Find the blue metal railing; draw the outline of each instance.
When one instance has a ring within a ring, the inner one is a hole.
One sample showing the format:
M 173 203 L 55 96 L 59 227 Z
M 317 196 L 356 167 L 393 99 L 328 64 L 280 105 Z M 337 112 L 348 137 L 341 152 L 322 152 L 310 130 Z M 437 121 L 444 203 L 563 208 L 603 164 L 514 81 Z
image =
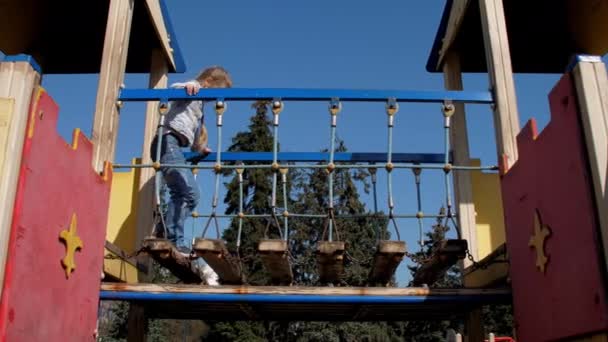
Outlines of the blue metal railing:
M 328 101 L 335 99 L 345 102 L 386 102 L 389 98 L 399 102 L 436 103 L 443 103 L 447 101 L 459 103 L 493 104 L 492 93 L 485 91 L 419 91 L 397 90 L 357 90 L 335 89 L 302 89 L 280 88 L 229 88 L 227 89 L 201 89 L 197 95 L 188 96 L 183 89 L 122 89 L 117 100 L 124 101 L 164 101 L 193 99 L 204 100 L 212 100 L 221 99 L 227 101 L 237 100 L 242 101 L 267 100 L 279 99 L 283 101 L 307 101 L 311 102 Z

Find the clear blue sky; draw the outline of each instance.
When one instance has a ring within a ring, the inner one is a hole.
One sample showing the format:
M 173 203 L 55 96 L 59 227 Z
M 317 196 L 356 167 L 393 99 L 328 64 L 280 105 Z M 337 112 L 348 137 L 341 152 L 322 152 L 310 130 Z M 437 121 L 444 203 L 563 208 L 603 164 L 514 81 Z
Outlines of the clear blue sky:
M 223 65 L 232 73 L 235 87 L 357 88 L 443 90 L 442 75 L 426 73 L 425 65 L 443 9 L 444 1 L 412 1 L 380 0 L 373 3 L 359 0 L 341 1 L 288 1 L 269 0 L 247 1 L 207 1 L 181 0 L 168 2 L 170 14 L 177 36 L 188 69 L 185 74 L 170 75 L 170 83 L 189 79 L 205 66 L 213 64 Z M 97 85 L 97 75 L 48 75 L 42 83 L 62 108 L 58 130 L 70 140 L 72 128 L 79 127 L 90 136 Z M 288 103 L 281 117 L 280 140 L 283 151 L 317 151 L 329 146 L 329 120 L 325 104 L 300 104 Z M 395 152 L 442 152 L 442 118 L 439 105 L 402 105 L 396 119 Z M 382 104 L 361 104 L 347 103 L 339 117 L 338 132 L 352 152 L 385 152 L 387 147 L 386 118 Z M 556 75 L 516 75 L 516 81 L 522 126 L 532 115 L 538 119 L 540 128 L 544 126 L 548 118 L 547 94 L 558 79 Z M 126 163 L 141 154 L 143 132 L 144 104 L 130 103 L 122 109 L 116 163 Z M 468 124 L 472 156 L 481 158 L 484 164 L 496 164 L 493 129 L 490 109 L 486 106 L 468 106 Z M 394 180 L 396 211 L 400 213 L 414 213 L 416 209 L 414 182 L 410 171 L 395 171 Z M 441 173 L 436 171 L 423 172 L 423 206 L 426 213 L 435 213 L 445 200 Z M 233 134 L 246 128 L 251 111 L 248 103 L 230 103 L 225 119 L 223 146 L 227 147 Z M 201 172 L 198 179 L 204 194 L 198 212 L 209 212 L 212 193 L 211 173 Z M 417 226 L 414 220 L 399 220 L 401 235 L 412 249 L 416 248 Z M 488 90 L 487 75 L 465 75 L 465 90 Z M 147 75 L 127 75 L 125 83 L 128 88 L 147 87 Z M 379 180 L 380 208 L 386 210 L 386 179 L 383 172 Z M 398 279 L 402 286 L 410 277 L 403 264 L 398 271 Z M 211 147 L 215 150 L 216 138 L 215 128 L 210 126 Z M 202 227 L 196 226 L 194 234 L 200 234 Z M 371 206 L 370 196 L 365 195 L 364 200 Z M 427 220 L 425 228 L 429 229 L 433 220 Z M 186 230 L 190 236 L 190 222 Z

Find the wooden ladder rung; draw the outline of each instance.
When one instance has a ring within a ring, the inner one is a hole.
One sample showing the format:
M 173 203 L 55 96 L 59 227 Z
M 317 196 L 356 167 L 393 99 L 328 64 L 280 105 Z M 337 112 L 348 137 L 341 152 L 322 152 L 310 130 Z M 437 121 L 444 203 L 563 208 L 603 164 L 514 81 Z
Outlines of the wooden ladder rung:
M 335 283 L 341 280 L 343 276 L 344 270 L 345 242 L 341 241 L 320 241 L 316 252 L 317 254 L 317 260 L 319 271 L 320 282 L 325 283 Z
M 414 286 L 419 286 L 424 284 L 430 286 L 443 277 L 450 267 L 454 265 L 460 260 L 465 258 L 468 247 L 467 240 L 452 239 L 442 241 L 428 262 L 424 263 L 417 271 L 414 276 L 413 283 Z
M 403 241 L 383 241 L 379 241 L 377 247 L 372 268 L 369 275 L 369 284 L 382 284 L 383 286 L 388 285 L 396 270 L 403 259 L 406 252 L 406 243 Z
M 175 276 L 185 283 L 190 284 L 199 284 L 203 282 L 203 277 L 200 271 L 196 266 L 191 259 L 182 255 L 171 242 L 165 239 L 157 238 L 147 238 L 142 242 L 143 250 L 147 253 L 157 262 L 163 267 L 167 269 Z
M 205 261 L 214 271 L 218 275 L 219 283 L 235 285 L 243 284 L 245 281 L 241 271 L 239 261 L 230 254 L 223 240 L 217 239 L 210 239 L 196 238 L 194 244 L 193 249 L 198 256 L 202 257 Z
M 289 254 L 287 240 L 271 239 L 269 240 L 261 240 L 258 246 L 258 250 L 265 268 L 270 275 L 272 283 L 275 285 L 291 285 L 293 281 L 293 275 L 289 259 Z

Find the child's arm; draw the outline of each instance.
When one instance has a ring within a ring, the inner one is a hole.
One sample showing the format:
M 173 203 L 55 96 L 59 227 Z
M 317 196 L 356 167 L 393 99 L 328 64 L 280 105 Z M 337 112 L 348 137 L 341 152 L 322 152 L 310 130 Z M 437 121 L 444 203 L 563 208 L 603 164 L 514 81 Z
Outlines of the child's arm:
M 207 147 L 208 143 L 208 135 L 206 127 L 203 123 L 201 123 L 197 130 L 193 144 L 191 149 L 195 152 L 197 152 L 203 154 L 208 154 L 211 150 Z
M 185 88 L 188 94 L 189 95 L 193 95 L 197 94 L 201 87 L 201 86 L 199 82 L 195 80 L 190 80 L 192 81 L 183 82 L 179 82 L 171 84 L 170 88 Z

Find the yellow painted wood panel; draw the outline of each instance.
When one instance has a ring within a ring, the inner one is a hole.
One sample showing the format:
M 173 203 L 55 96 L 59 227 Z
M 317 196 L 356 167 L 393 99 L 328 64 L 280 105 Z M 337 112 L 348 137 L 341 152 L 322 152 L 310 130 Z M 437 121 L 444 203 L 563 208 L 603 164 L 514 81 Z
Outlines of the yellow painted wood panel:
M 108 217 L 108 223 L 106 233 L 106 240 L 118 247 L 127 254 L 131 254 L 135 252 L 140 244 L 137 238 L 137 210 L 139 194 L 139 181 L 140 169 L 132 169 L 126 172 L 114 172 L 112 179 L 112 184 Z M 104 272 L 122 280 L 137 281 L 137 269 L 133 266 L 121 260 L 110 260 L 106 259 L 104 262 Z M 134 160 L 133 163 L 139 163 L 139 160 Z M 114 254 L 106 250 L 106 253 Z
M 504 211 L 501 194 L 499 174 L 495 173 L 489 173 L 478 171 L 471 172 L 473 192 L 476 214 L 477 246 L 478 255 L 479 259 L 483 259 L 500 246 L 505 243 Z M 480 160 L 476 159 L 471 161 L 471 166 L 480 166 Z

